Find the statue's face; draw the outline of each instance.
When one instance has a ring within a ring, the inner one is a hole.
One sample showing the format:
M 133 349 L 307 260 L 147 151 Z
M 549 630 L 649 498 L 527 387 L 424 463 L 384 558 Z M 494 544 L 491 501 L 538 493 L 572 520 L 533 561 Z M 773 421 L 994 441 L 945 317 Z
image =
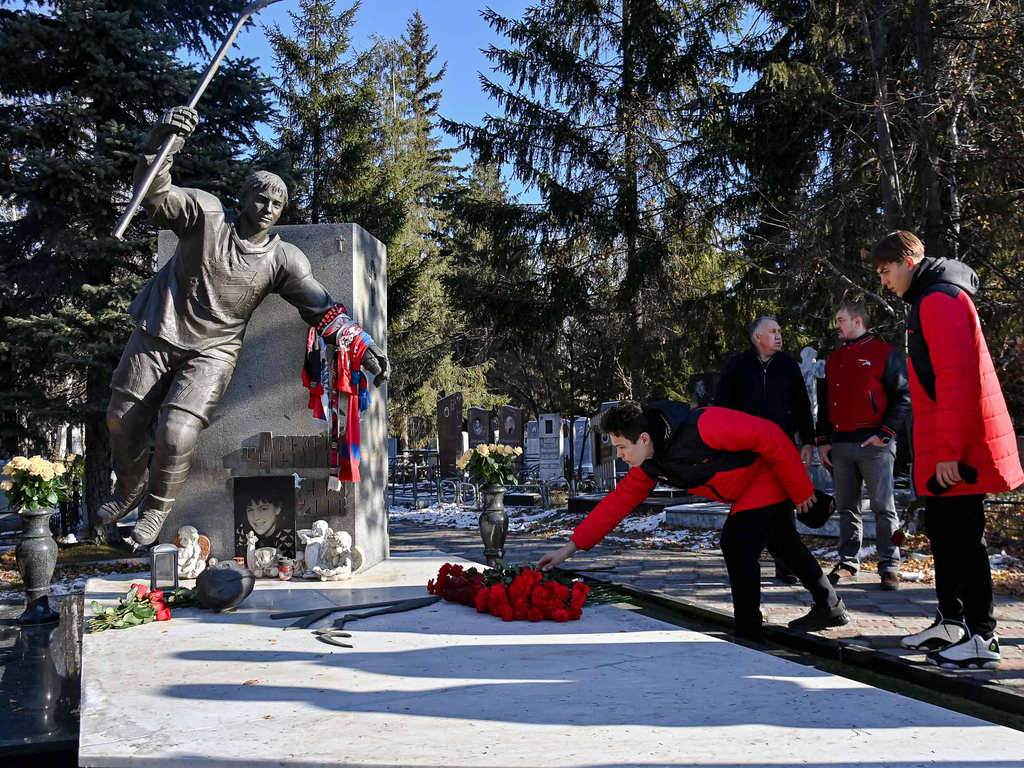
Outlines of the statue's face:
M 253 499 L 248 502 L 246 509 L 247 519 L 252 528 L 258 536 L 264 536 L 271 532 L 275 529 L 280 510 L 279 506 L 269 502 Z
M 253 189 L 246 193 L 242 205 L 242 214 L 254 231 L 263 232 L 275 225 L 283 212 L 285 205 L 284 197 L 281 193 L 270 190 Z

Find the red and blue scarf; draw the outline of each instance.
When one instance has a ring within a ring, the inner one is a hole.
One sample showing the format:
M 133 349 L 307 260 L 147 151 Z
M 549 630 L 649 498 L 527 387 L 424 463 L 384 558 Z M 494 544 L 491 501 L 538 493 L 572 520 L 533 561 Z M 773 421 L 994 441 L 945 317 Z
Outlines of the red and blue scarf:
M 361 372 L 363 358 L 373 339 L 345 313 L 345 308 L 339 304 L 330 311 L 316 328 L 311 328 L 307 337 L 306 360 L 302 375 L 303 384 L 310 392 L 309 406 L 315 418 L 329 422 L 332 442 L 331 467 L 337 469 L 336 476 L 329 479 L 329 490 L 340 492 L 342 482 L 358 482 L 360 478 L 359 466 L 361 458 L 359 413 L 369 408 L 371 400 L 365 376 Z M 325 337 L 333 338 L 336 345 L 336 353 L 332 366 L 328 366 Z M 345 428 L 341 430 L 341 413 L 342 395 L 346 396 L 345 405 Z

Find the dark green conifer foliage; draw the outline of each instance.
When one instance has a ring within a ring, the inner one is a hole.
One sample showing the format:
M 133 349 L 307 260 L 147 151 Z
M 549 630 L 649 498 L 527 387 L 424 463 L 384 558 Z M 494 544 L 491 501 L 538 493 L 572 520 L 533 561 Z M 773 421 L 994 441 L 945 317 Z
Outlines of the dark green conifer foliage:
M 126 307 L 153 270 L 156 232 L 141 212 L 120 243 L 109 234 L 127 201 L 139 143 L 161 110 L 185 102 L 201 72 L 176 57 L 183 49 L 207 60 L 206 40 L 218 46 L 244 3 L 239 0 L 204 2 L 192 0 L 63 0 L 0 6 L 0 82 L 4 83 L 0 114 L 0 197 L 6 212 L 0 223 L 0 438 L 5 451 L 41 449 L 47 426 L 62 421 L 86 425 L 87 505 L 92 512 L 108 489 L 109 451 L 104 418 L 111 374 L 132 326 Z M 231 201 L 247 170 L 240 159 L 255 139 L 254 125 L 269 118 L 268 87 L 248 58 L 226 60 L 200 103 L 201 125 L 174 164 L 177 184 L 203 187 Z
M 484 90 L 504 113 L 486 117 L 482 126 L 445 122 L 444 127 L 466 143 L 485 164 L 509 165 L 521 183 L 540 192 L 543 205 L 484 212 L 498 231 L 514 235 L 489 255 L 492 279 L 482 269 L 459 288 L 467 306 L 487 295 L 500 297 L 510 259 L 525 258 L 522 279 L 530 283 L 531 293 L 504 290 L 511 300 L 490 299 L 496 325 L 558 328 L 569 318 L 588 324 L 600 306 L 603 287 L 614 284 L 618 313 L 629 334 L 625 364 L 631 372 L 631 395 L 645 397 L 644 369 L 653 335 L 650 313 L 660 291 L 671 289 L 673 240 L 681 237 L 694 257 L 703 258 L 721 169 L 701 163 L 700 146 L 718 130 L 720 82 L 726 63 L 712 44 L 715 33 L 734 28 L 738 9 L 735 5 L 665 0 L 546 0 L 528 9 L 520 21 L 487 10 L 482 13 L 493 28 L 508 38 L 511 47 L 486 51 L 497 77 L 480 77 Z
M 351 32 L 361 3 L 335 14 L 333 0 L 301 0 L 298 11 L 289 11 L 293 29 L 287 34 L 277 25 L 266 30 L 272 48 L 278 76 L 274 89 L 281 111 L 276 121 L 277 147 L 295 185 L 295 203 L 286 214 L 288 223 L 358 223 L 386 244 L 401 223 L 401 211 L 381 193 L 381 178 L 374 166 L 373 108 L 375 96 L 371 79 L 367 76 L 368 58 L 352 49 Z
M 378 42 L 374 54 L 380 121 L 378 128 L 380 167 L 388 197 L 401 206 L 402 224 L 388 244 L 389 351 L 396 365 L 389 391 L 393 407 L 389 412 L 395 434 L 406 444 L 411 438 L 409 420 L 421 398 L 417 393 L 448 359 L 460 336 L 460 319 L 449 308 L 439 282 L 447 268 L 440 256 L 435 234 L 445 226 L 449 216 L 438 198 L 454 181 L 451 150 L 443 147 L 437 124 L 442 93 L 438 86 L 446 71 L 447 64 L 436 65 L 437 48 L 430 43 L 428 28 L 418 11 L 409 20 L 400 40 Z

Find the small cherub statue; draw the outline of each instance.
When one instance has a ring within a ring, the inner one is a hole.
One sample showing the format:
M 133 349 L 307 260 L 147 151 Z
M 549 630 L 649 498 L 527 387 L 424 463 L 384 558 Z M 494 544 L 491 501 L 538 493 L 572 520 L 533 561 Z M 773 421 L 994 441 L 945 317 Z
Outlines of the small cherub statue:
M 178 535 L 174 543 L 178 550 L 178 575 L 180 579 L 194 579 L 206 569 L 211 546 L 208 537 L 201 535 L 195 527 L 186 525 L 181 527 L 178 531 Z
M 273 547 L 262 547 L 255 549 L 254 555 L 254 568 L 252 568 L 255 577 L 260 578 L 277 578 L 279 571 L 277 564 L 277 549 Z
M 298 560 L 296 566 L 296 574 L 308 578 L 315 578 L 314 568 L 319 564 L 322 548 L 324 544 L 333 533 L 326 520 L 316 520 L 311 529 L 301 529 L 297 531 L 297 537 L 304 546 L 303 561 L 303 568 L 300 574 L 298 568 Z
M 344 531 L 332 532 L 332 536 L 325 542 L 321 550 L 319 564 L 312 570 L 321 581 L 338 581 L 350 578 L 352 573 L 351 560 L 352 538 L 350 534 Z

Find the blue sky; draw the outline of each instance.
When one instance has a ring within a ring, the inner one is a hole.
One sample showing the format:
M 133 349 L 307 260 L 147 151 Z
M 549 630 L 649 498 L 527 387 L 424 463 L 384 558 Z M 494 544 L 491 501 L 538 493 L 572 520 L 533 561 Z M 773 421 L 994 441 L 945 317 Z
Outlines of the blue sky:
M 498 112 L 497 105 L 486 98 L 480 88 L 479 73 L 491 74 L 489 62 L 481 51 L 492 43 L 504 47 L 507 41 L 492 30 L 480 16 L 480 9 L 487 7 L 504 16 L 518 18 L 531 3 L 526 0 L 491 0 L 487 2 L 456 0 L 365 0 L 358 13 L 352 44 L 359 50 L 369 49 L 372 35 L 388 38 L 398 38 L 403 34 L 408 20 L 418 9 L 426 24 L 431 43 L 437 46 L 436 69 L 446 60 L 449 68 L 441 84 L 443 94 L 439 112 L 444 118 L 478 124 L 488 111 Z M 264 9 L 256 18 L 257 24 L 244 30 L 237 39 L 238 52 L 258 59 L 264 73 L 274 77 L 273 58 L 260 24 L 271 25 L 276 22 L 286 34 L 291 34 L 292 27 L 288 12 L 298 12 L 298 0 L 283 0 Z M 339 11 L 350 7 L 350 3 L 342 0 L 335 6 Z M 469 157 L 458 157 L 458 162 L 465 163 Z M 513 191 L 518 191 L 518 185 L 513 183 Z

